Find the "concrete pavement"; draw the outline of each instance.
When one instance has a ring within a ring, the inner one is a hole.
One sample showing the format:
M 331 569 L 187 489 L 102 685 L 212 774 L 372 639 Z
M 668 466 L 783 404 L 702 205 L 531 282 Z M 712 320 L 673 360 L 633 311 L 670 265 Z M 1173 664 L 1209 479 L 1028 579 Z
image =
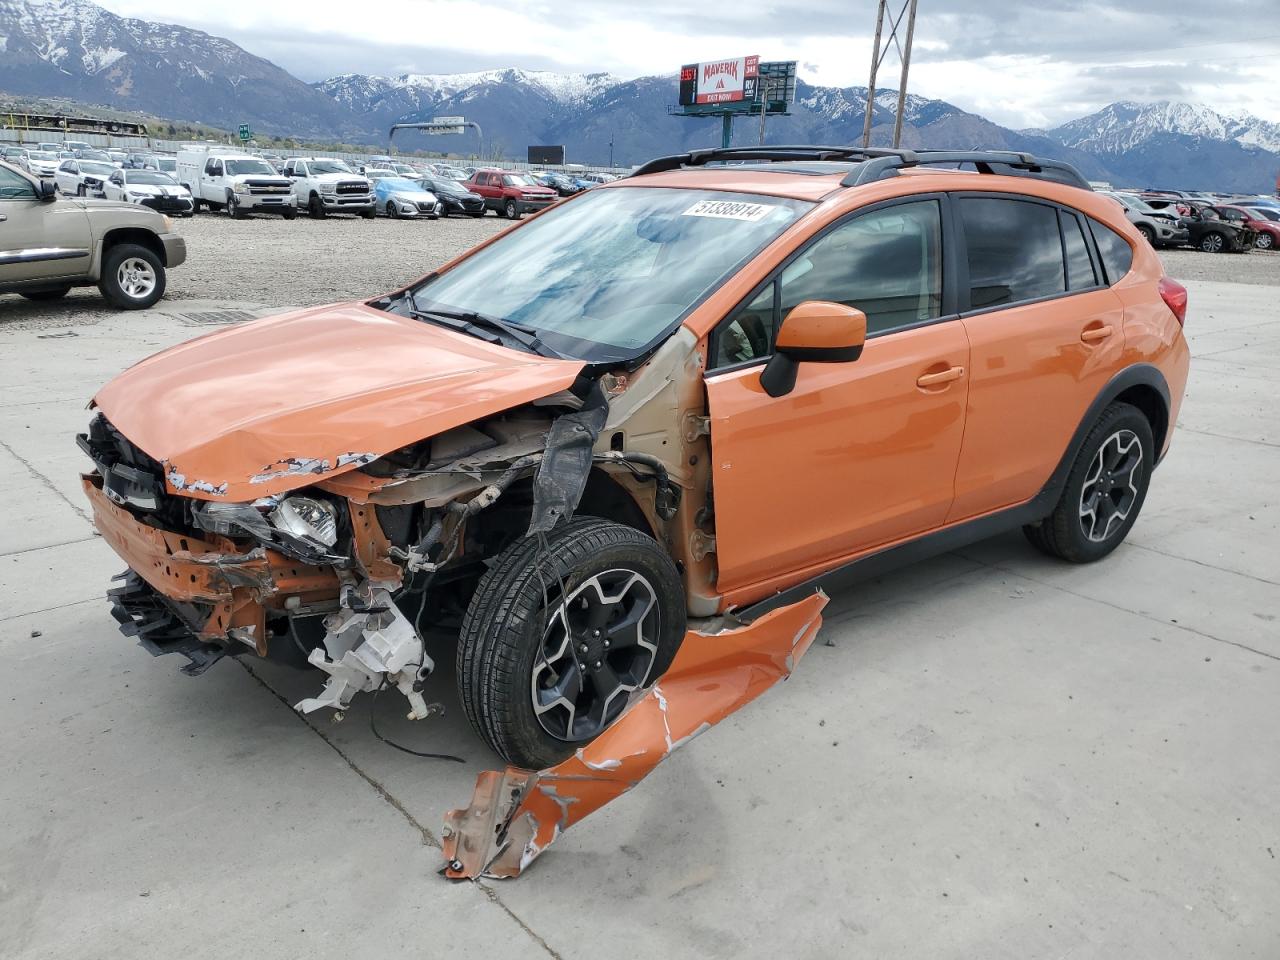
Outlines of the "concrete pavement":
M 117 633 L 101 595 L 121 564 L 90 531 L 76 477 L 85 462 L 71 438 L 86 423 L 85 399 L 115 371 L 164 345 L 198 334 L 167 306 L 144 315 L 111 314 L 62 338 L 55 329 L 5 329 L 24 303 L 0 303 L 0 644 L 0 957 L 516 956 L 601 957 L 1106 957 L 1273 957 L 1280 937 L 1280 516 L 1280 287 L 1197 282 L 1186 327 L 1195 358 L 1178 433 L 1128 543 L 1102 564 L 1076 568 L 1036 555 L 1016 533 L 932 560 L 833 598 L 821 638 L 791 680 L 672 757 L 643 786 L 576 827 L 517 882 L 453 885 L 437 877 L 440 815 L 468 800 L 475 774 L 495 762 L 456 709 L 447 660 L 434 679 L 448 715 L 410 726 L 389 698 L 376 706 L 384 733 L 422 749 L 461 753 L 466 765 L 423 761 L 391 750 L 371 736 L 364 702 L 340 725 L 297 717 L 287 705 L 317 688 L 317 679 L 267 664 L 221 663 L 197 681 L 180 675 L 172 658 L 153 659 Z

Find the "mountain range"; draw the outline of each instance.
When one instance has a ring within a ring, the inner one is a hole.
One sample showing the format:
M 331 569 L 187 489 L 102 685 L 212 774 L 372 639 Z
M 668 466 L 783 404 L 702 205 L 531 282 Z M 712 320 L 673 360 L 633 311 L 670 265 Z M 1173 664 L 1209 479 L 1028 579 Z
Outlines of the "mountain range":
M 513 68 L 462 74 L 385 77 L 348 74 L 309 84 L 225 39 L 189 28 L 117 16 L 89 0 L 0 0 L 0 89 L 18 95 L 56 96 L 229 128 L 248 122 L 255 130 L 305 139 L 385 144 L 391 123 L 458 114 L 482 126 L 485 153 L 519 159 L 530 144 L 564 144 L 572 162 L 630 165 L 656 155 L 719 144 L 719 121 L 669 115 L 677 91 L 675 74 L 624 79 L 605 73 L 563 74 Z M 906 100 L 902 146 L 1007 149 L 1050 155 L 1074 162 L 1087 177 L 1119 184 L 1271 192 L 1280 167 L 1280 125 L 1245 116 L 1228 117 L 1196 104 L 1114 102 L 1096 113 L 1047 130 L 1012 130 L 944 101 L 911 95 Z M 766 142 L 854 143 L 861 139 L 866 88 L 816 86 L 800 80 L 791 115 L 767 119 Z M 447 152 L 474 153 L 477 136 L 470 131 L 461 136 L 397 135 L 397 144 Z M 889 143 L 897 92 L 881 91 L 873 109 L 873 143 Z M 737 122 L 734 143 L 757 144 L 760 124 L 753 118 Z

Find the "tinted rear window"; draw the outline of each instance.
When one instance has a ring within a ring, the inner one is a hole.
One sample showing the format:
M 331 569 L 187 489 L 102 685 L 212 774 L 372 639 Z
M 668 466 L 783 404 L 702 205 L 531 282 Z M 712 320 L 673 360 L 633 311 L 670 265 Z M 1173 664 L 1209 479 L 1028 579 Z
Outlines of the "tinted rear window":
M 1080 220 L 1077 216 L 1063 212 L 1061 216 L 1064 246 L 1067 261 L 1069 289 L 1074 290 L 1086 289 L 1098 285 L 1098 281 Z
M 971 308 L 982 309 L 1059 295 L 1067 290 L 1062 245 L 1056 208 L 1026 201 L 989 198 L 963 198 L 959 203 L 966 241 L 969 272 Z
M 1089 218 L 1090 227 L 1106 273 L 1108 283 L 1112 285 L 1129 272 L 1132 265 L 1133 251 L 1129 244 L 1117 233 L 1093 218 Z

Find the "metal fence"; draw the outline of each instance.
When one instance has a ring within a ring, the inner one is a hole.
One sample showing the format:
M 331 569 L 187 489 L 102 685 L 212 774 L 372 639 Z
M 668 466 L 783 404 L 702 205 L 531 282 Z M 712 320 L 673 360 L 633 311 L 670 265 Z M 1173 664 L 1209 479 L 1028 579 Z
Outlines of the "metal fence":
M 198 146 L 215 145 L 224 148 L 237 148 L 239 144 L 208 141 L 176 140 L 158 137 L 140 137 L 99 134 L 63 133 L 59 131 L 18 129 L 0 127 L 0 146 L 11 145 L 29 146 L 39 142 L 62 142 L 69 140 L 88 143 L 98 149 L 119 149 L 131 152 L 151 152 L 172 153 Z M 534 165 L 518 160 L 479 160 L 475 158 L 449 158 L 417 157 L 411 154 L 403 154 L 408 159 L 473 166 L 492 166 L 515 170 L 531 169 L 565 171 L 572 173 L 595 172 L 621 175 L 629 173 L 631 168 L 587 164 L 547 165 Z M 388 155 L 384 151 L 350 152 L 296 149 L 291 150 L 255 147 L 244 147 L 246 153 L 290 157 L 323 157 L 363 162 L 371 155 Z

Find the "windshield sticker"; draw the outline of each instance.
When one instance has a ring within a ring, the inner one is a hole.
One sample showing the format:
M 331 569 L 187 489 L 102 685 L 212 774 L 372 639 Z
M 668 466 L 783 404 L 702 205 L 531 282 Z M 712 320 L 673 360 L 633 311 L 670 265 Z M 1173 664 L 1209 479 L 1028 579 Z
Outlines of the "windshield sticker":
M 700 200 L 682 214 L 684 216 L 693 216 L 756 222 L 761 220 L 774 209 L 773 205 L 756 203 L 716 200 Z

